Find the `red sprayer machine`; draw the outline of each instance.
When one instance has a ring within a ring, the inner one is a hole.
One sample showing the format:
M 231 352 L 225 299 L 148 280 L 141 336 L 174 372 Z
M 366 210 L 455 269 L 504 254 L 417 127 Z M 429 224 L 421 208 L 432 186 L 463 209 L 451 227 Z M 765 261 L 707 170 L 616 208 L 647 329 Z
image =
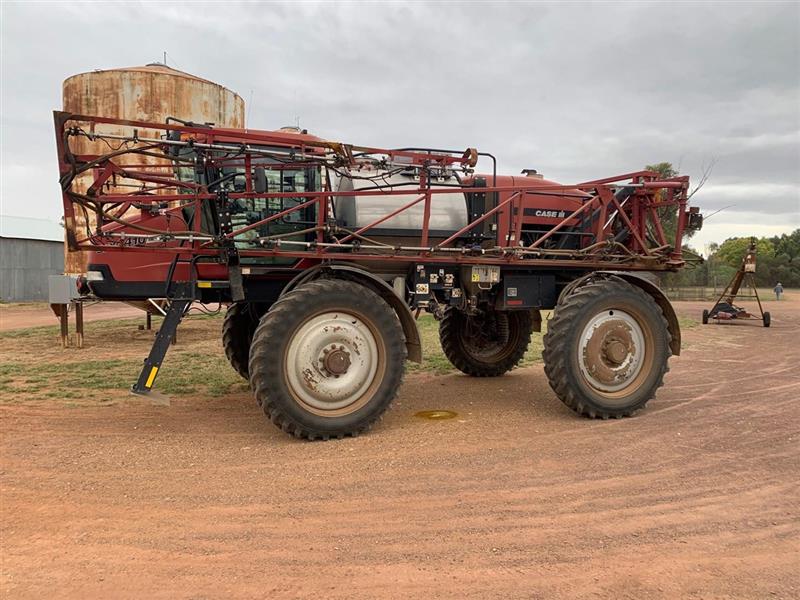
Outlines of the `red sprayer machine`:
M 687 203 L 688 177 L 663 178 L 644 170 L 567 186 L 547 180 L 528 170 L 523 176 L 498 175 L 494 155 L 469 148 L 464 151 L 417 147 L 385 149 L 327 141 L 300 131 L 235 130 L 187 122 L 147 123 L 56 112 L 54 117 L 69 250 L 89 252 L 88 270 L 80 280 L 81 293 L 103 299 L 134 301 L 161 299 L 167 313 L 133 391 L 146 394 L 153 386 L 176 328 L 193 302 L 227 304 L 222 340 L 230 363 L 248 381 L 267 418 L 289 434 L 313 440 L 361 433 L 380 417 L 398 391 L 406 360 L 422 361 L 421 343 L 414 317 L 424 310 L 439 320 L 441 347 L 454 366 L 472 377 L 495 377 L 509 371 L 521 360 L 533 333 L 542 331 L 542 311 L 553 310 L 544 339 L 545 372 L 557 396 L 577 413 L 595 418 L 624 417 L 644 406 L 662 383 L 669 356 L 680 352 L 680 331 L 675 312 L 649 274 L 680 269 L 685 263 L 680 249 L 684 230 L 701 227 L 702 215 Z

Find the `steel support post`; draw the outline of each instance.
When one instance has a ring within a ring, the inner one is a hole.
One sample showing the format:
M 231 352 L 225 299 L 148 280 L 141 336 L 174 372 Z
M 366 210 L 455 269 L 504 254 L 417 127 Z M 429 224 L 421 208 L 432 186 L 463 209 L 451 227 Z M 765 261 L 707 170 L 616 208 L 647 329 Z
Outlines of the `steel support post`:
M 83 348 L 84 331 L 84 322 L 83 303 L 79 301 L 75 303 L 75 310 L 76 332 L 77 348 Z
M 62 348 L 67 348 L 69 344 L 68 321 L 68 304 L 59 304 L 60 337 L 61 337 Z

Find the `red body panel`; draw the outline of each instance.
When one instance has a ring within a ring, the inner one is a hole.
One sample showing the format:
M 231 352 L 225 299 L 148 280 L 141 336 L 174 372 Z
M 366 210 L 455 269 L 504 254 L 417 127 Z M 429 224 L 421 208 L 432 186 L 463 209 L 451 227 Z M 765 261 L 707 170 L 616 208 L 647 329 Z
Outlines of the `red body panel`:
M 498 220 L 498 244 L 504 245 L 518 242 L 514 235 L 512 217 L 513 212 L 522 211 L 522 225 L 538 224 L 544 227 L 554 227 L 576 210 L 580 208 L 583 203 L 581 199 L 569 197 L 567 195 L 577 195 L 589 199 L 589 195 L 584 193 L 577 189 L 565 189 L 562 196 L 550 192 L 546 194 L 529 193 L 522 197 L 517 211 L 503 211 Z M 517 187 L 521 186 L 544 187 L 553 187 L 562 185 L 553 181 L 531 177 L 519 176 L 497 176 L 497 185 L 501 187 Z M 513 191 L 499 193 L 499 203 L 509 199 Z M 574 225 L 578 219 L 567 220 L 567 225 Z

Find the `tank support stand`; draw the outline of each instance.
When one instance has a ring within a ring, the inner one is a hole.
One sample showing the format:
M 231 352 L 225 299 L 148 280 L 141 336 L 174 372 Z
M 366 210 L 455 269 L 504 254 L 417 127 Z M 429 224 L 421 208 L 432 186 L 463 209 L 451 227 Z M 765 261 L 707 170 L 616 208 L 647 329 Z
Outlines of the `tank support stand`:
M 70 304 L 74 307 L 76 327 L 76 335 L 75 340 L 77 349 L 83 348 L 84 330 L 84 326 L 83 303 L 79 300 L 68 304 L 64 303 L 50 303 L 51 308 L 59 320 L 60 330 L 60 336 L 62 348 L 68 348 L 71 344 L 69 334 L 69 308 Z
M 77 348 L 83 348 L 84 328 L 84 322 L 83 303 L 79 301 L 74 303 L 75 309 L 76 333 Z
M 62 348 L 67 348 L 69 345 L 69 331 L 68 308 L 68 304 L 56 304 L 52 305 L 57 312 L 60 324 L 60 332 Z

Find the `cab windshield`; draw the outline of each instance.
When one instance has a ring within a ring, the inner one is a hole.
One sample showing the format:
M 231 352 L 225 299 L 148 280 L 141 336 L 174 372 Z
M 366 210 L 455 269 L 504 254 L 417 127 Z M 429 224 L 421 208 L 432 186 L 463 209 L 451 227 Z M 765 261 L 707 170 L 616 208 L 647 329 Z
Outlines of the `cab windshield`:
M 250 225 L 305 202 L 307 198 L 301 193 L 321 190 L 321 175 L 319 167 L 295 168 L 285 168 L 271 158 L 255 158 L 253 167 L 263 167 L 267 184 L 267 193 L 298 193 L 297 197 L 234 199 L 231 219 L 234 230 Z M 173 156 L 174 174 L 178 180 L 207 186 L 209 192 L 227 191 L 231 193 L 243 193 L 246 189 L 245 166 L 242 158 L 221 152 L 213 152 L 212 167 L 197 169 L 195 159 L 196 153 L 193 148 L 180 148 Z M 235 238 L 237 248 L 253 248 L 258 238 L 288 233 L 305 229 L 316 223 L 316 206 L 312 205 L 243 233 Z M 211 233 L 209 224 L 217 222 L 208 204 L 207 212 L 203 220 L 203 229 Z M 193 209 L 189 207 L 184 209 L 188 223 L 192 215 Z

